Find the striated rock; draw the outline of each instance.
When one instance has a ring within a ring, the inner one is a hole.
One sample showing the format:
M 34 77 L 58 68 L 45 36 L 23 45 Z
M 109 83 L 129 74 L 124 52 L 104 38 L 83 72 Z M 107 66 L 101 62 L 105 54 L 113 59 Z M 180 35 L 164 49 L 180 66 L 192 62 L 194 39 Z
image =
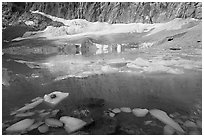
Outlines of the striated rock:
M 168 125 L 164 126 L 164 130 L 163 128 L 164 132 L 163 130 L 164 134 L 165 135 L 173 135 L 174 134 L 176 130 L 170 126 Z
M 149 110 L 145 109 L 136 108 L 132 110 L 133 114 L 138 117 L 145 117 L 148 112 L 148 111 Z
M 181 126 L 177 123 L 166 114 L 167 113 L 161 110 L 155 109 L 153 109 L 149 111 L 152 116 L 153 116 L 164 123 L 170 126 L 176 130 L 182 133 L 184 133 L 184 130 L 180 127 Z
M 64 124 L 60 121 L 56 119 L 52 118 L 47 118 L 49 119 L 45 119 L 45 124 L 46 124 L 51 127 L 62 127 L 63 125 Z
M 58 91 L 54 91 L 56 92 L 53 92 L 49 94 L 44 96 L 44 101 L 53 106 L 55 106 L 56 105 L 67 97 L 68 97 L 69 93 L 65 93 Z
M 130 108 L 126 107 L 122 107 L 119 109 L 123 112 L 127 113 L 131 113 L 132 111 Z
M 66 125 L 64 127 L 67 132 L 70 133 L 76 131 L 80 129 L 86 125 L 86 121 L 85 123 L 83 120 L 72 117 L 66 116 L 64 116 L 60 118 L 60 122 L 61 121 Z
M 115 108 L 111 111 L 115 113 L 120 113 L 121 111 L 119 108 Z
M 5 130 L 8 132 L 20 132 L 24 131 L 28 128 L 34 123 L 34 119 L 25 119 L 23 120 L 18 122 L 12 125 Z
M 45 124 L 39 127 L 38 128 L 39 132 L 41 133 L 45 133 L 49 131 L 49 127 Z

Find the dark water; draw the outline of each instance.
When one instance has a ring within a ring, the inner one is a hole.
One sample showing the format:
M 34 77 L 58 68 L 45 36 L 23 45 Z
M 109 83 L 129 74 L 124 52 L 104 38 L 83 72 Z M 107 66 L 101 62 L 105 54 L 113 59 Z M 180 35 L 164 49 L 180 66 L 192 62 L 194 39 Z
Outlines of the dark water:
M 81 56 L 84 58 L 99 58 L 103 59 L 107 56 L 118 56 L 121 54 L 126 53 L 131 48 L 123 48 L 126 46 L 116 45 L 109 45 L 104 47 L 102 46 L 98 48 L 94 45 L 89 46 L 87 47 L 76 43 L 61 45 L 52 44 L 52 42 L 48 41 L 40 42 L 36 40 L 31 41 L 23 41 L 10 44 L 10 49 L 6 48 L 2 49 L 5 54 L 3 56 L 3 68 L 7 69 L 11 78 L 10 81 L 10 86 L 3 86 L 2 93 L 2 115 L 3 121 L 12 119 L 9 112 L 21 107 L 35 97 L 42 97 L 47 94 L 57 90 L 70 93 L 69 97 L 55 107 L 63 110 L 64 114 L 69 114 L 75 106 L 81 103 L 83 104 L 84 99 L 91 98 L 96 98 L 103 99 L 105 103 L 105 109 L 119 107 L 128 107 L 133 108 L 137 107 L 150 109 L 154 108 L 161 109 L 170 114 L 171 113 L 178 112 L 185 115 L 190 115 L 195 108 L 196 105 L 201 102 L 202 90 L 202 73 L 198 71 L 194 71 L 186 70 L 184 74 L 174 75 L 176 74 L 166 74 L 162 73 L 154 74 L 119 73 L 110 73 L 90 76 L 86 78 L 69 78 L 58 81 L 53 81 L 53 76 L 48 70 L 44 69 L 29 68 L 26 64 L 16 62 L 13 60 L 36 61 L 43 61 L 49 57 L 57 55 L 68 55 Z M 132 116 L 125 115 L 121 114 L 119 120 L 123 119 L 124 121 L 132 121 Z M 34 78 L 30 77 L 33 74 L 39 74 L 40 77 Z M 99 130 L 96 134 L 100 134 Z

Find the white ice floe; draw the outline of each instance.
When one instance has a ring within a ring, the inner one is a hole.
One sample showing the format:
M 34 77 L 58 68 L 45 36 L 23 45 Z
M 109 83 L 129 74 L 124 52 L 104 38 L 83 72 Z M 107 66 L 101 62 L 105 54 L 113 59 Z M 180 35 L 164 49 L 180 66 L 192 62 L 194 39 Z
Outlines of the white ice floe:
M 53 92 L 49 94 L 44 96 L 44 101 L 53 106 L 55 106 L 56 105 L 70 95 L 68 94 L 70 93 L 65 93 L 58 91 L 54 91 L 56 92 Z

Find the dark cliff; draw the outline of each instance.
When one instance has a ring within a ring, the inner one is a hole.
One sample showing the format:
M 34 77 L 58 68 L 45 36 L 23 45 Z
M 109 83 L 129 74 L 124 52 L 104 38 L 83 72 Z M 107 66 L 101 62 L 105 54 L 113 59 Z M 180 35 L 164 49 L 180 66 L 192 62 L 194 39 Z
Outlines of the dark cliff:
M 150 23 L 165 22 L 171 20 L 175 18 L 187 18 L 189 17 L 197 19 L 202 19 L 202 2 L 65 2 L 58 3 L 48 2 L 18 2 L 14 3 L 4 2 L 2 5 L 3 19 L 3 26 L 7 26 L 9 23 L 14 24 L 17 22 L 22 22 L 29 19 L 33 20 L 34 16 L 30 14 L 29 10 L 38 10 L 46 13 L 51 15 L 67 19 L 75 19 L 79 18 L 81 19 L 85 19 L 92 22 L 96 21 L 114 23 L 134 23 L 132 22 Z M 36 19 L 42 20 L 40 16 Z

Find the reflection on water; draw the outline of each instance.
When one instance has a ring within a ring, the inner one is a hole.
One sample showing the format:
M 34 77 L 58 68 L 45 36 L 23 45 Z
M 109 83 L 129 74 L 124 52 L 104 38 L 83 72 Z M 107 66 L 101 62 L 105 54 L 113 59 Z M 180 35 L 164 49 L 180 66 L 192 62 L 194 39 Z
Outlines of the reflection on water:
M 4 53 L 15 55 L 21 55 L 38 54 L 49 55 L 49 54 L 68 55 L 78 55 L 89 56 L 101 54 L 112 53 L 120 53 L 130 49 L 134 49 L 139 47 L 128 47 L 127 44 L 115 44 L 105 45 L 94 43 L 88 40 L 78 44 L 71 43 L 67 43 L 63 45 L 56 46 L 44 45 L 36 47 L 22 46 L 16 47 L 12 47 L 4 49 L 3 50 Z
M 70 96 L 54 108 L 62 110 L 64 115 L 69 115 L 77 105 L 81 102 L 84 104 L 84 99 L 89 98 L 98 98 L 105 101 L 105 107 L 100 111 L 93 108 L 94 114 L 92 117 L 96 119 L 95 123 L 102 123 L 103 119 L 98 121 L 95 117 L 101 117 L 103 110 L 108 110 L 109 108 L 128 107 L 132 109 L 136 107 L 151 109 L 157 108 L 163 110 L 169 114 L 172 113 L 179 113 L 185 116 L 192 115 L 201 121 L 201 113 L 197 113 L 197 110 L 202 111 L 202 109 L 197 109 L 196 105 L 201 107 L 202 81 L 201 71 L 186 70 L 186 72 L 181 74 L 151 73 L 137 73 L 141 69 L 159 69 L 170 70 L 170 65 L 178 64 L 182 66 L 186 65 L 188 66 L 194 63 L 179 58 L 179 60 L 164 60 L 162 56 L 159 58 L 153 57 L 149 60 L 137 57 L 134 53 L 134 61 L 132 61 L 125 59 L 120 56 L 122 54 L 111 54 L 125 52 L 129 55 L 129 49 L 139 49 L 136 43 L 123 44 L 115 44 L 105 45 L 94 43 L 89 40 L 87 40 L 81 43 L 67 43 L 59 45 L 50 45 L 46 44 L 29 46 L 23 44 L 19 47 L 10 47 L 2 50 L 4 53 L 8 53 L 3 55 L 3 73 L 2 104 L 3 107 L 2 112 L 3 121 L 12 119 L 10 112 L 22 106 L 34 98 L 43 96 L 57 90 L 70 93 Z M 131 124 L 127 122 L 133 122 L 133 128 L 136 129 L 146 128 L 141 124 L 145 121 L 140 121 L 133 115 L 123 114 L 125 115 L 121 119 L 121 115 L 116 116 L 120 124 L 124 124 L 124 128 Z M 163 134 L 163 126 L 160 130 L 156 130 L 152 127 L 148 127 L 148 131 L 144 134 L 153 134 L 155 130 L 160 132 L 156 134 Z M 36 108 L 34 110 L 50 109 L 47 105 L 43 105 Z M 99 128 L 95 134 L 101 134 L 106 131 L 103 129 Z M 83 76 L 81 77 L 70 77 L 69 73 L 75 76 Z M 102 127 L 108 127 L 111 123 L 107 123 Z M 93 55 L 103 54 L 105 55 L 102 57 Z M 134 127 L 136 124 L 138 127 Z

